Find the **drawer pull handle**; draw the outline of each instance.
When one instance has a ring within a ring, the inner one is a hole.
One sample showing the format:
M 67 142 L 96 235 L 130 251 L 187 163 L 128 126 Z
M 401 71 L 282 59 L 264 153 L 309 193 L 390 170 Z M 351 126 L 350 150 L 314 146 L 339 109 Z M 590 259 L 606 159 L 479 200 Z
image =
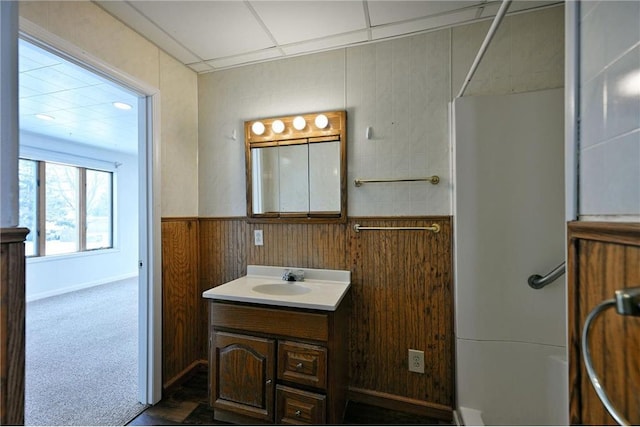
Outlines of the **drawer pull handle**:
M 296 368 L 298 369 L 302 369 L 303 368 L 303 364 L 304 363 L 300 362 L 296 364 Z
M 295 417 L 300 417 L 302 413 L 301 412 L 300 410 L 296 410 L 295 415 L 297 416 Z

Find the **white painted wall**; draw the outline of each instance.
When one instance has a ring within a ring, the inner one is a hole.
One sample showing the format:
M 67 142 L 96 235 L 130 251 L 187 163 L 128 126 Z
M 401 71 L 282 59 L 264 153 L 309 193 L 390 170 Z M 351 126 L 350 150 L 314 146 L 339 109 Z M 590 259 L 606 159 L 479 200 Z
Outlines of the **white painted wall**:
M 640 221 L 640 1 L 582 1 L 580 5 L 580 82 L 579 203 L 579 219 L 585 220 Z
M 455 169 L 454 245 L 456 286 L 455 295 L 457 366 L 457 397 L 459 407 L 478 409 L 487 425 L 561 425 L 568 422 L 568 379 L 566 375 L 566 325 L 565 276 L 542 290 L 534 290 L 527 285 L 527 278 L 532 274 L 545 274 L 565 259 L 564 184 L 564 100 L 562 88 L 510 95 L 456 98 L 454 105 L 455 115 L 454 163 Z
M 122 279 L 137 276 L 138 268 L 138 157 L 134 155 L 100 149 L 30 133 L 22 132 L 20 136 L 20 155 L 37 160 L 49 160 L 59 162 L 68 162 L 77 166 L 94 167 L 114 172 L 114 193 L 116 197 L 114 205 L 115 226 L 114 231 L 114 248 L 73 254 L 27 258 L 26 285 L 26 296 L 29 301 Z M 113 165 L 116 161 L 120 164 L 117 168 Z

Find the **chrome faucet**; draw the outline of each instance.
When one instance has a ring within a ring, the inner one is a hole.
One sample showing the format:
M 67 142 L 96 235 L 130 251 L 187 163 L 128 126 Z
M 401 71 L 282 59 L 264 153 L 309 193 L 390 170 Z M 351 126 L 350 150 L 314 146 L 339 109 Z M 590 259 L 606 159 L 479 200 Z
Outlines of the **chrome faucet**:
M 304 272 L 303 270 L 299 270 L 293 271 L 289 269 L 286 269 L 283 274 L 282 276 L 282 280 L 287 281 L 304 281 Z

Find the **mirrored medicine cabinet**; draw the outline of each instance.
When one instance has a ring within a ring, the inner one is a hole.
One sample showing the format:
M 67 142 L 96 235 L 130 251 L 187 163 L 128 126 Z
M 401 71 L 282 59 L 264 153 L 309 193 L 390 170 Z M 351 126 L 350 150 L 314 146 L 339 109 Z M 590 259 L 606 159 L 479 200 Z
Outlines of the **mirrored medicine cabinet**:
M 346 111 L 330 111 L 298 115 L 267 118 L 245 121 L 245 144 L 247 195 L 247 215 L 251 222 L 313 223 L 333 223 L 346 221 Z

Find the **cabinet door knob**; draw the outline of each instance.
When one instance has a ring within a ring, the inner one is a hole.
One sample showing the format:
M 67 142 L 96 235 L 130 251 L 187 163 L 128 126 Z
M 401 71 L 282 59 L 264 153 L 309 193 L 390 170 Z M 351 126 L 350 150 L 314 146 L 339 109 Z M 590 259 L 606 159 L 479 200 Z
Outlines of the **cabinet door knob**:
M 296 364 L 296 368 L 299 369 L 303 368 L 303 364 L 304 363 L 300 362 Z
M 267 385 L 272 383 L 272 380 L 271 379 L 267 379 L 266 382 Z
M 296 416 L 299 417 L 301 416 L 301 412 L 300 410 L 296 410 L 295 413 Z

